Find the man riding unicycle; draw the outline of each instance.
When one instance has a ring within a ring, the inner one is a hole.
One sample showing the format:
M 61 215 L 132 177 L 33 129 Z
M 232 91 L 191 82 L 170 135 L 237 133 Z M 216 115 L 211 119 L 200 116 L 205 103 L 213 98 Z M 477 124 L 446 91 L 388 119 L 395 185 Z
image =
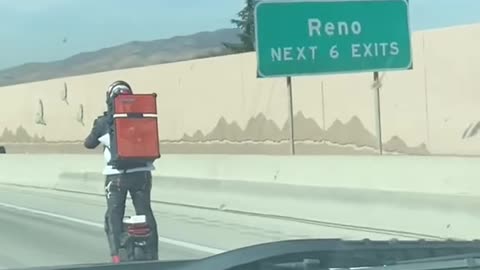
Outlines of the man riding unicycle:
M 125 123 L 129 124 L 129 131 L 133 126 L 144 122 L 118 122 L 115 113 L 114 107 L 124 106 L 123 110 L 130 105 L 123 105 L 114 99 L 122 95 L 134 98 L 135 97 L 129 84 L 124 81 L 115 81 L 109 88 L 106 95 L 108 111 L 94 121 L 92 130 L 84 142 L 84 146 L 89 149 L 94 149 L 101 143 L 104 148 L 104 156 L 107 163 L 102 173 L 106 176 L 104 185 L 107 203 L 107 209 L 105 215 L 105 230 L 108 240 L 113 263 L 120 263 L 121 236 L 124 230 L 123 223 L 127 193 L 130 194 L 137 215 L 144 215 L 150 231 L 150 235 L 147 244 L 152 260 L 158 260 L 158 238 L 156 221 L 151 206 L 152 171 L 154 170 L 153 161 L 155 158 L 137 161 L 132 159 L 116 163 L 111 163 L 115 156 L 119 160 L 118 156 L 126 152 L 117 144 L 124 143 L 125 139 L 132 135 L 122 135 L 122 140 L 116 139 L 121 133 Z M 127 145 L 131 149 L 131 145 Z

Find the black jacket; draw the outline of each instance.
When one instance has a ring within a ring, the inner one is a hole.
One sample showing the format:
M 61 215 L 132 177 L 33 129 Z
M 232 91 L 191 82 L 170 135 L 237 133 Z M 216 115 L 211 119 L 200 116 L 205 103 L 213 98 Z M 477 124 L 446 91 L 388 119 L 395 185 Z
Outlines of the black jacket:
M 97 117 L 94 121 L 92 129 L 90 133 L 84 141 L 84 146 L 89 149 L 95 149 L 100 143 L 99 138 L 104 135 L 108 133 L 109 129 L 108 118 L 105 113 L 104 115 Z

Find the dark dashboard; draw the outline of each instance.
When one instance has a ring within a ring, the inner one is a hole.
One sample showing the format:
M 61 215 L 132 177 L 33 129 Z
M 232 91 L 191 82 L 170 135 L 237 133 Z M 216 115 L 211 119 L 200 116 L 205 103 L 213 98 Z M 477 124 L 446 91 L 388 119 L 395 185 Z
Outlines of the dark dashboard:
M 28 268 L 32 270 L 104 270 L 110 269 L 121 270 L 255 270 L 268 270 L 307 269 L 311 270 L 322 269 L 346 269 L 367 267 L 371 270 L 401 270 L 466 269 L 478 268 L 480 260 L 480 241 L 455 241 L 451 240 L 441 241 L 428 241 L 424 240 L 412 241 L 402 241 L 396 240 L 384 241 L 360 240 L 352 241 L 337 239 L 304 239 L 300 240 L 291 240 L 267 243 L 241 248 L 197 260 L 142 262 L 135 262 L 116 265 L 110 264 L 84 265 L 74 265 L 73 266 Z

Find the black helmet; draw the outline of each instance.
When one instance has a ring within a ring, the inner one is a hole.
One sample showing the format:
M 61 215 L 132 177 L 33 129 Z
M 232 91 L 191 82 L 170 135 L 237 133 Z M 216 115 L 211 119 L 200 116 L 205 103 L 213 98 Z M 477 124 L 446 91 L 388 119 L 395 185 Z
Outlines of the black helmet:
M 133 94 L 132 90 L 130 86 L 127 82 L 120 80 L 113 82 L 108 88 L 107 92 L 106 93 L 106 97 L 107 111 L 110 116 L 113 111 L 113 99 L 117 96 L 121 94 Z
M 110 103 L 112 99 L 116 96 L 120 94 L 133 94 L 133 92 L 130 86 L 127 82 L 120 80 L 114 82 L 110 85 L 106 94 L 107 103 Z

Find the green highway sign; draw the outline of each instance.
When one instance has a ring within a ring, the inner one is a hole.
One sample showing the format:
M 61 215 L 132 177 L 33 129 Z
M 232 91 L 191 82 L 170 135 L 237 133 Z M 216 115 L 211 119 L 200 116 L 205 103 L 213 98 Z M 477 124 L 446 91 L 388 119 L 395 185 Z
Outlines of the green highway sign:
M 257 60 L 257 72 L 260 77 L 270 77 L 342 73 L 412 69 L 411 42 L 407 0 L 262 0 L 256 5 L 255 12 L 256 46 Z

